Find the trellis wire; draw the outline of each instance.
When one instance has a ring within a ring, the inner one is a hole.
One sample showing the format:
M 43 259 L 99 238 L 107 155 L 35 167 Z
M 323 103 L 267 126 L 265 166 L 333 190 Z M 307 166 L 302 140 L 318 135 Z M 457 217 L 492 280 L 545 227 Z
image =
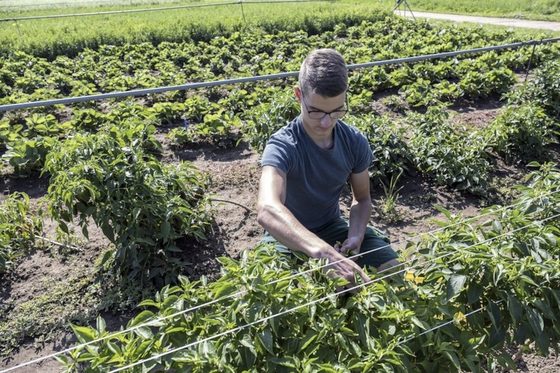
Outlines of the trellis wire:
M 46 360 L 87 346 L 116 336 L 148 326 L 153 326 L 153 324 L 178 316 L 180 316 L 234 297 L 244 295 L 247 290 L 236 292 L 190 308 L 176 313 L 142 323 L 129 328 L 114 332 L 102 337 L 47 355 L 19 365 L 0 372 L 1 373 L 10 371 Z M 264 286 L 269 286 L 282 281 L 290 280 L 302 275 L 327 267 L 345 260 L 349 260 L 390 246 L 390 244 L 356 254 L 337 261 L 332 262 L 307 270 L 296 273 L 284 279 L 271 281 Z M 494 213 L 507 209 L 527 201 L 520 201 L 520 202 L 489 211 L 487 213 L 472 217 L 456 223 L 443 227 L 434 230 L 423 234 L 433 234 L 442 230 L 450 228 L 482 217 Z M 411 262 L 413 260 L 409 260 L 401 263 L 397 266 L 380 271 L 379 274 L 383 273 Z M 543 194 L 540 198 L 560 192 L 558 190 Z M 472 245 L 470 247 L 485 243 L 480 241 L 480 243 Z M 500 236 L 489 239 L 494 240 Z M 412 238 L 404 241 L 410 242 Z M 397 272 L 401 273 L 407 269 Z
M 180 85 L 122 91 L 101 94 L 80 96 L 57 99 L 53 99 L 20 103 L 0 105 L 0 111 L 7 111 L 37 107 L 44 107 L 58 105 L 64 105 L 81 102 L 95 101 L 116 98 L 142 96 L 152 94 L 201 88 L 206 88 L 224 85 L 230 85 L 296 77 L 300 72 L 294 71 L 258 76 L 236 78 L 205 82 L 197 82 Z M 387 65 L 398 64 L 453 57 L 461 55 L 470 54 L 508 49 L 515 49 L 527 46 L 554 43 L 560 41 L 560 37 L 540 40 L 532 40 L 523 42 L 519 42 L 495 46 L 476 48 L 451 52 L 446 52 L 402 58 L 365 63 L 348 65 L 348 70 L 354 70 L 364 68 Z

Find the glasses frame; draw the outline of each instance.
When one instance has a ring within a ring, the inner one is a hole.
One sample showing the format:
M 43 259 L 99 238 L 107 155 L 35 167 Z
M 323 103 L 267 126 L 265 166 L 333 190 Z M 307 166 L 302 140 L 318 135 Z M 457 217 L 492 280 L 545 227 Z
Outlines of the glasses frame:
M 326 112 L 319 110 L 309 110 L 309 108 L 306 102 L 304 94 L 303 95 L 303 91 L 301 95 L 303 104 L 310 118 L 316 120 L 321 120 L 326 116 L 328 115 L 330 119 L 335 119 L 337 120 L 342 118 L 349 112 L 348 96 L 346 93 L 345 98 L 345 109 L 341 110 L 340 109 L 331 111 L 332 112 Z M 315 117 L 312 115 L 316 113 L 320 113 L 323 114 L 319 117 Z M 334 113 L 341 113 L 340 116 L 334 117 L 331 115 Z

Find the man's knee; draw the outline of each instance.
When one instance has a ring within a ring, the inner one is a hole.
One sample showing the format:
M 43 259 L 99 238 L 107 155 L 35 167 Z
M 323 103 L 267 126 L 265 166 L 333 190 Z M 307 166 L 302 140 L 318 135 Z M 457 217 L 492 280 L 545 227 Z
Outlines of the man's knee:
M 398 269 L 399 268 L 396 268 L 401 266 L 401 262 L 397 259 L 392 259 L 383 263 L 377 267 L 377 271 L 379 272 L 383 272 L 391 270 L 391 272 L 397 271 Z

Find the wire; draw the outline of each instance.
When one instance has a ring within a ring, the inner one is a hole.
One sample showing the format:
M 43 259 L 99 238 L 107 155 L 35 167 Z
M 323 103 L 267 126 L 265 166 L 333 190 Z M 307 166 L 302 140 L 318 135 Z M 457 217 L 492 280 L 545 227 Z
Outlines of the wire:
M 142 323 L 129 328 L 114 332 L 102 337 L 47 355 L 19 365 L 0 372 L 2 373 L 40 362 L 87 346 L 116 336 L 148 326 L 152 326 L 154 324 L 174 317 L 183 315 L 237 296 L 241 296 L 245 294 L 246 290 L 236 292 L 190 308 L 179 312 Z M 297 277 L 343 261 L 359 257 L 359 256 L 374 252 L 390 246 L 390 244 L 353 255 L 343 259 L 325 264 L 311 269 L 296 273 L 284 279 L 274 280 L 264 285 L 269 286 L 282 281 L 290 280 Z M 477 216 L 425 233 L 426 234 L 433 234 L 439 231 L 472 221 L 478 218 L 507 209 L 525 202 L 524 200 L 517 203 L 499 208 Z M 413 260 L 402 262 L 397 266 L 378 272 L 380 274 L 406 264 Z M 541 198 L 560 192 L 560 191 L 555 191 L 544 194 Z M 410 243 L 410 239 L 404 241 Z M 494 236 L 491 240 L 498 238 Z
M 209 7 L 217 6 L 242 4 L 244 3 L 248 4 L 275 3 L 293 3 L 316 2 L 324 2 L 330 0 L 291 0 L 257 1 L 251 1 L 235 0 L 235 1 L 215 3 L 182 5 L 166 7 L 150 8 L 132 9 L 122 10 L 106 11 L 83 13 L 74 13 L 50 15 L 18 17 L 4 18 L 0 19 L 0 22 L 19 21 L 49 19 L 54 19 L 74 17 L 81 17 L 103 15 L 123 14 L 148 12 L 172 10 Z
M 20 103 L 0 105 L 0 112 L 36 107 L 42 107 L 58 105 L 64 105 L 81 102 L 95 101 L 116 98 L 141 96 L 160 93 L 218 86 L 288 78 L 295 77 L 300 73 L 296 71 L 257 76 L 236 78 L 205 82 L 197 82 L 180 85 L 112 92 L 101 94 L 35 101 Z M 388 60 L 376 61 L 367 63 L 347 65 L 349 70 L 353 70 L 370 67 L 423 61 L 427 60 L 453 57 L 461 55 L 478 53 L 496 50 L 509 49 L 514 49 L 539 44 L 546 44 L 560 42 L 560 37 L 536 41 L 533 40 L 502 45 L 471 49 L 451 52 L 447 52 Z
M 406 271 L 406 267 L 405 269 L 365 282 L 343 290 L 304 304 L 292 308 L 254 321 L 232 329 L 230 329 L 220 333 L 173 349 L 150 357 L 111 371 L 109 373 L 114 373 L 122 371 L 159 358 L 197 345 L 223 336 L 237 332 L 249 327 L 292 312 L 297 310 L 320 302 L 333 297 L 362 288 L 373 283 L 378 282 L 384 279 Z M 560 217 L 560 213 L 556 215 L 539 221 L 533 222 L 527 225 L 506 233 L 466 247 L 465 249 L 489 242 L 508 234 L 514 233 L 538 222 L 542 223 L 548 220 Z M 438 257 L 430 259 L 425 263 L 433 262 L 455 253 L 449 252 Z

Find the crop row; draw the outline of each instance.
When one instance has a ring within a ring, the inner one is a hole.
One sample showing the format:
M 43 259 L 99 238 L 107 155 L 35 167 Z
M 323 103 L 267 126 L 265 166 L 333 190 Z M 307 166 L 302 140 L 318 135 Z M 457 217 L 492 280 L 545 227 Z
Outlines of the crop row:
M 70 371 L 107 371 L 139 362 L 134 371 L 179 370 L 197 372 L 220 371 L 306 371 L 329 372 L 370 371 L 474 371 L 492 370 L 499 366 L 513 366 L 513 360 L 503 352 L 504 343 L 534 343 L 543 354 L 560 339 L 560 325 L 557 315 L 560 310 L 560 278 L 558 273 L 560 246 L 559 205 L 560 175 L 551 163 L 532 174 L 530 184 L 520 190 L 519 198 L 508 208 L 490 208 L 485 222 L 475 224 L 444 211 L 449 219 L 443 230 L 407 247 L 406 276 L 393 275 L 383 281 L 380 275 L 354 295 L 347 297 L 334 295 L 342 280 L 333 280 L 320 270 L 316 261 L 299 262 L 278 253 L 264 245 L 248 251 L 239 262 L 222 258 L 223 276 L 214 282 L 200 281 L 192 282 L 181 276 L 180 285 L 164 287 L 156 296 L 141 303 L 142 311 L 128 323 L 126 333 L 111 335 L 100 317 L 96 328 L 73 326 L 78 339 L 84 343 L 102 339 L 58 359 Z M 190 307 L 200 307 L 208 302 L 213 303 L 188 313 Z M 435 326 L 441 326 L 432 332 L 422 333 Z

